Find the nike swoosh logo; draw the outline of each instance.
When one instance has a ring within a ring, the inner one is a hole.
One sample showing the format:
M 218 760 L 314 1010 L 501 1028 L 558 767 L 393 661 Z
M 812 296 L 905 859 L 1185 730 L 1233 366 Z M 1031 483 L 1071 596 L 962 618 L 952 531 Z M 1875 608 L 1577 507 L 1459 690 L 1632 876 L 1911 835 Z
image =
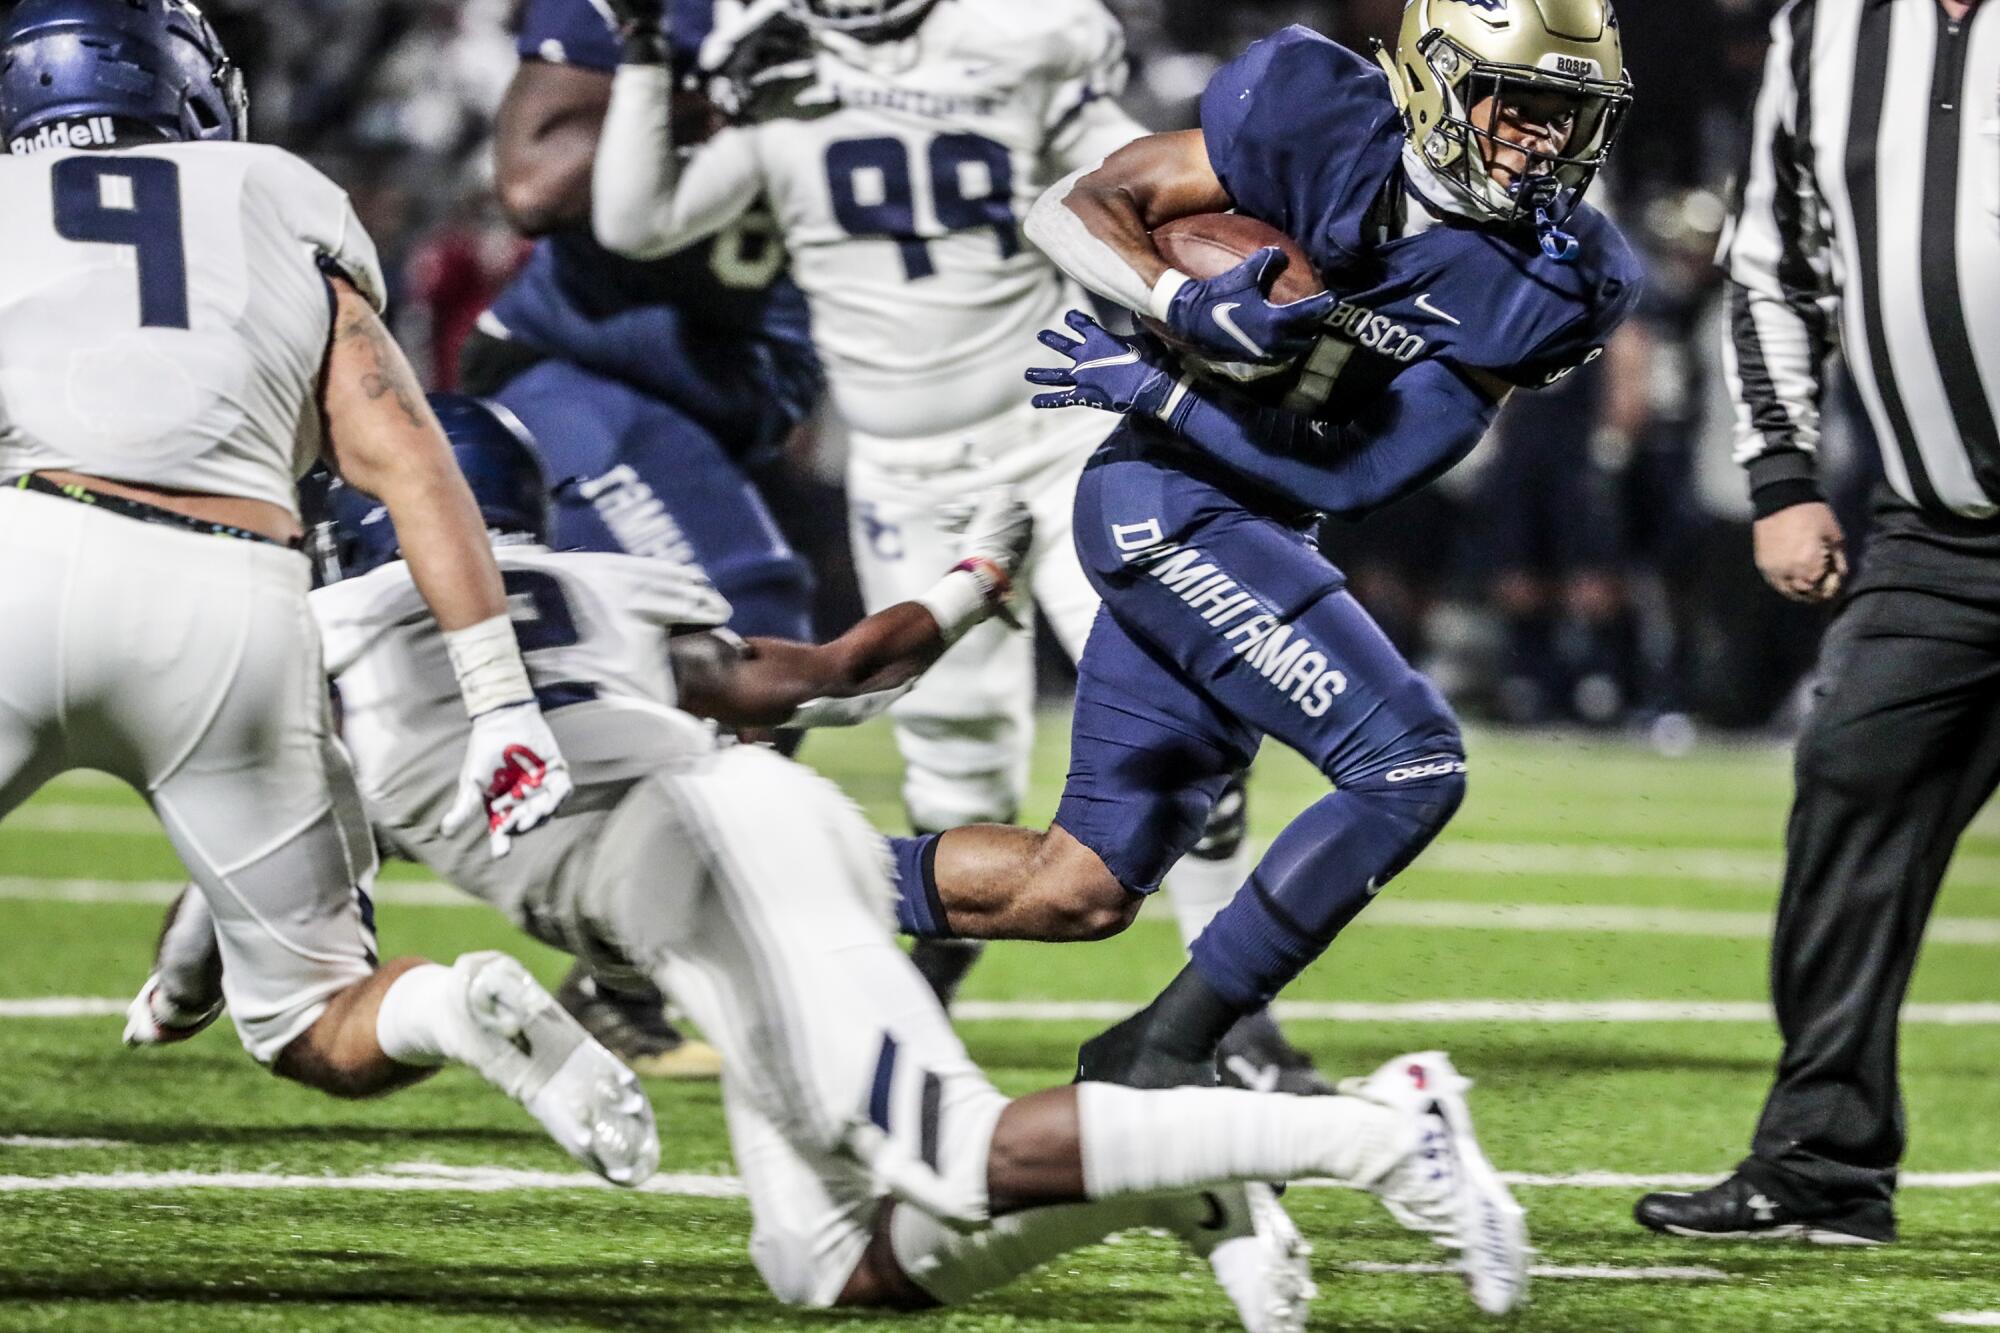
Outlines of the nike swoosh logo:
M 1268 355 L 1267 351 L 1248 336 L 1233 319 L 1232 313 L 1241 307 L 1239 303 L 1227 303 L 1216 306 L 1212 313 L 1212 319 L 1225 333 L 1249 351 L 1253 357 L 1263 359 Z
M 1415 303 L 1417 308 L 1437 318 L 1445 321 L 1455 326 L 1462 326 L 1462 321 L 1437 307 L 1429 301 L 1428 293 L 1423 293 L 1417 297 Z
M 1141 356 L 1138 350 L 1131 350 L 1121 355 L 1080 363 L 1074 366 L 1074 373 L 1095 369 L 1134 364 L 1140 361 Z

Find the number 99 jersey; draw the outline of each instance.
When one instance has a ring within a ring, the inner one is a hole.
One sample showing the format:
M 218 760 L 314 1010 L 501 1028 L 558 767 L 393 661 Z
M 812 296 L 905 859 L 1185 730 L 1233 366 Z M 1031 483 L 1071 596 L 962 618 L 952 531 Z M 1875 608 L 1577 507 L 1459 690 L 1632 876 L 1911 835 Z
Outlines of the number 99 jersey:
M 723 137 L 747 136 L 799 281 L 813 304 L 813 332 L 843 416 L 863 435 L 899 438 L 945 433 L 1001 414 L 1022 403 L 1021 369 L 1042 356 L 1033 335 L 1057 319 L 1070 298 L 1063 275 L 1022 237 L 1018 223 L 1047 185 L 1143 133 L 1113 102 L 1126 77 L 1123 32 L 1099 0 L 944 0 L 909 39 L 869 46 L 829 32 L 819 35 L 817 98 L 830 98 L 839 109 L 817 118 L 776 120 Z
M 0 480 L 38 469 L 67 469 L 111 479 L 264 501 L 296 513 L 295 480 L 317 459 L 322 438 L 316 386 L 329 341 L 331 301 L 323 266 L 339 271 L 380 308 L 384 286 L 376 252 L 343 192 L 309 165 L 276 148 L 236 142 L 155 144 L 129 151 L 56 151 L 0 158 L 0 446 Z

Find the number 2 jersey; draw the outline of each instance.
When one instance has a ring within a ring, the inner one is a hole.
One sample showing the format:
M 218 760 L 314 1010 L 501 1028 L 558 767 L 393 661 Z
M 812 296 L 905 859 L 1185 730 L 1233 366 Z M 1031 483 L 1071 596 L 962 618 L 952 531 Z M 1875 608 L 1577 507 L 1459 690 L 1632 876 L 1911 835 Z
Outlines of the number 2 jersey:
M 1018 223 L 1046 187 L 1143 133 L 1114 103 L 1126 77 L 1123 32 L 1099 0 L 942 0 L 910 38 L 871 46 L 830 32 L 817 35 L 817 86 L 801 98 L 801 116 L 726 130 L 696 152 L 681 172 L 675 211 L 686 216 L 690 236 L 705 234 L 761 196 L 775 209 L 795 277 L 812 302 L 813 330 L 841 416 L 862 435 L 900 439 L 943 434 L 988 420 L 1024 403 L 1023 367 L 1046 360 L 1034 334 L 1057 321 L 1076 290 L 1022 235 Z
M 311 166 L 275 147 L 205 141 L 112 151 L 57 150 L 0 160 L 0 480 L 40 469 L 65 469 L 122 481 L 266 501 L 296 514 L 295 481 L 319 455 L 322 429 L 317 390 L 330 336 L 332 306 L 325 270 L 339 271 L 380 308 L 384 289 L 377 254 L 344 193 Z
M 536 696 L 579 785 L 564 812 L 575 815 L 610 804 L 638 777 L 713 749 L 713 728 L 678 710 L 667 642 L 675 632 L 713 628 L 729 619 L 729 605 L 696 568 L 661 558 L 500 546 L 496 551 L 516 633 Z M 435 832 L 454 795 L 467 721 L 442 634 L 403 561 L 394 561 L 364 575 L 316 589 L 309 597 L 340 703 L 343 733 L 371 819 L 392 843 L 520 920 L 534 875 L 515 874 L 566 839 L 526 839 L 516 846 L 520 866 L 490 862 L 482 837 L 447 841 Z

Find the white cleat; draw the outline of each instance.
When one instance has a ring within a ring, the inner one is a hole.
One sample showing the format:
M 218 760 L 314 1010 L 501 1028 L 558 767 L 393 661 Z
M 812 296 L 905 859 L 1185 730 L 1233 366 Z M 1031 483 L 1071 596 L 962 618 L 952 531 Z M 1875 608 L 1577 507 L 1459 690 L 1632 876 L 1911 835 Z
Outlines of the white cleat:
M 160 974 L 156 972 L 149 977 L 127 1009 L 127 1019 L 122 1038 L 127 1047 L 160 1046 L 188 1040 L 210 1026 L 223 1011 L 224 1003 L 219 999 L 204 1008 L 194 1009 L 180 1007 L 167 997 L 162 987 Z
M 585 1031 L 515 959 L 498 952 L 463 955 L 453 967 L 467 978 L 466 1001 L 473 1028 L 485 1048 L 471 1064 L 482 1076 L 523 1105 L 567 1152 L 608 1181 L 628 1188 L 640 1185 L 657 1171 L 660 1149 L 653 1112 L 636 1075 Z
M 1258 1182 L 1214 1188 L 1186 1201 L 1189 1206 L 1173 1228 L 1197 1254 L 1208 1261 L 1220 1286 L 1231 1300 L 1247 1333 L 1302 1333 L 1307 1326 L 1310 1303 L 1318 1294 L 1307 1261 L 1311 1251 L 1271 1186 Z
M 1442 1052 L 1421 1052 L 1392 1059 L 1367 1078 L 1343 1080 L 1339 1092 L 1402 1111 L 1413 1120 L 1414 1144 L 1394 1166 L 1369 1185 L 1400 1223 L 1461 1251 L 1459 1266 L 1475 1304 L 1487 1314 L 1504 1314 L 1520 1305 L 1527 1297 L 1529 1246 L 1523 1213 L 1478 1144 L 1465 1095 L 1471 1084 Z

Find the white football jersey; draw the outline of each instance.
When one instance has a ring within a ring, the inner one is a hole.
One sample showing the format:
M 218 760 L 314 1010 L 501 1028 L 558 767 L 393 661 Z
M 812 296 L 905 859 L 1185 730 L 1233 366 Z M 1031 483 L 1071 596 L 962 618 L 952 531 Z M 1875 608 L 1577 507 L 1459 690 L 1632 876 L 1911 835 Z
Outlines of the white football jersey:
M 910 40 L 870 46 L 835 35 L 822 35 L 816 95 L 831 96 L 841 108 L 820 118 L 773 121 L 724 136 L 713 145 L 718 152 L 754 154 L 757 175 L 778 217 L 795 278 L 811 300 L 814 334 L 841 414 L 857 433 L 898 439 L 947 433 L 1004 413 L 1024 401 L 1023 369 L 1052 359 L 1034 338 L 1079 297 L 1062 273 L 1024 238 L 1019 223 L 1046 187 L 1144 133 L 1114 105 L 1126 73 L 1123 31 L 1099 0 L 944 0 Z
M 673 709 L 677 698 L 668 658 L 668 637 L 676 630 L 720 626 L 730 617 L 729 604 L 694 567 L 658 558 L 503 547 L 496 549 L 516 632 L 532 683 L 579 785 L 631 780 L 670 758 L 710 744 L 713 729 Z M 413 827 L 450 801 L 469 723 L 442 636 L 404 561 L 395 561 L 367 574 L 313 591 L 311 602 L 341 706 L 343 736 L 353 756 L 361 789 L 378 824 Z M 662 714 L 684 725 L 665 728 L 677 750 L 664 756 L 634 745 L 634 736 L 659 736 Z
M 308 164 L 272 146 L 203 141 L 114 151 L 58 150 L 0 160 L 0 480 L 43 468 L 69 469 L 110 479 L 261 500 L 296 513 L 295 479 L 317 458 L 322 437 L 317 387 L 331 332 L 330 293 L 320 265 L 335 267 L 380 308 L 384 290 L 379 260 L 345 193 Z

